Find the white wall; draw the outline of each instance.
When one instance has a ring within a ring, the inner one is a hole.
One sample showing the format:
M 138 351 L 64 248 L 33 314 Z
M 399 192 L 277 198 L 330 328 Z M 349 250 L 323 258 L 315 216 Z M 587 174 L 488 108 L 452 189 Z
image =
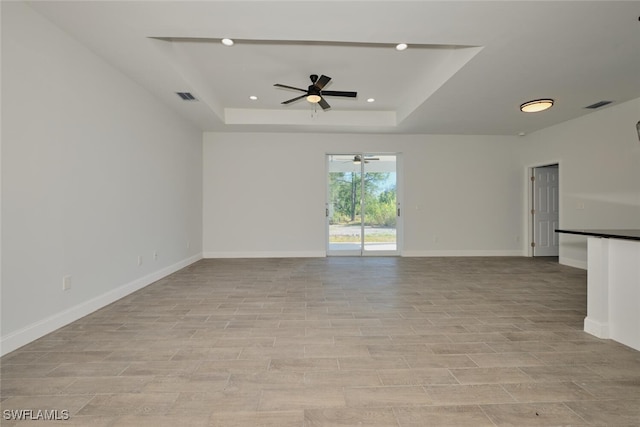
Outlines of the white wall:
M 560 227 L 568 229 L 600 229 L 604 228 L 625 229 L 640 228 L 640 144 L 635 126 L 640 118 L 640 99 L 609 107 L 570 121 L 525 136 L 522 148 L 523 165 L 534 166 L 560 162 Z M 586 268 L 587 256 L 586 237 L 560 235 L 560 263 Z
M 326 183 L 325 153 L 396 152 L 402 155 L 404 231 L 403 256 L 441 255 L 523 255 L 522 180 L 522 166 L 519 162 L 520 139 L 516 137 L 471 136 L 313 134 L 241 133 L 204 133 L 203 253 L 205 257 L 298 256 L 323 256 L 325 252 L 325 223 L 324 218 Z
M 2 352 L 6 353 L 28 342 L 200 258 L 202 230 L 202 133 L 162 105 L 146 91 L 20 2 L 2 2 L 2 311 L 1 316 Z M 71 275 L 71 290 L 62 291 L 63 276 Z M 138 265 L 139 255 L 144 263 Z

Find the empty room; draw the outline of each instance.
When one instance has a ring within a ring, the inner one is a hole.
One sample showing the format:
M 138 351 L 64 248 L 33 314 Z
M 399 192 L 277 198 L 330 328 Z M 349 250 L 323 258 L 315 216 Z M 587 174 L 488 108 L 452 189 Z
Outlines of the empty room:
M 263 1 L 1 1 L 1 226 L 0 401 L 2 425 L 121 426 L 640 426 L 640 3 L 632 1 Z

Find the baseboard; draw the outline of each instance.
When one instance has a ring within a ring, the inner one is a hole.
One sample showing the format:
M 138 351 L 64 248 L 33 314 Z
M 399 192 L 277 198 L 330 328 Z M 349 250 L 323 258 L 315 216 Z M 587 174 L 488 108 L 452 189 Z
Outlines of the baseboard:
M 204 252 L 203 258 L 309 258 L 326 257 L 326 251 L 261 251 L 259 252 Z
M 197 254 L 158 271 L 145 276 L 63 311 L 55 314 L 4 336 L 0 341 L 0 355 L 4 355 L 21 347 L 39 338 L 81 318 L 161 279 L 201 259 L 203 255 Z
M 607 323 L 598 322 L 593 320 L 588 317 L 584 318 L 584 331 L 599 338 L 608 339 L 609 337 L 609 328 Z
M 327 257 L 326 251 L 265 251 L 263 252 L 204 252 L 202 257 L 206 259 L 219 258 L 304 258 Z M 476 250 L 458 250 L 436 251 L 405 251 L 400 254 L 404 257 L 471 257 L 494 256 L 514 256 L 519 257 L 524 255 L 521 250 Z
M 585 261 L 577 260 L 563 257 L 559 257 L 559 262 L 560 264 L 568 266 L 585 270 L 587 270 L 587 262 Z
M 524 256 L 522 250 L 440 250 L 418 251 L 404 250 L 402 252 L 402 256 L 407 257 L 502 257 L 500 256 L 509 257 L 520 257 Z

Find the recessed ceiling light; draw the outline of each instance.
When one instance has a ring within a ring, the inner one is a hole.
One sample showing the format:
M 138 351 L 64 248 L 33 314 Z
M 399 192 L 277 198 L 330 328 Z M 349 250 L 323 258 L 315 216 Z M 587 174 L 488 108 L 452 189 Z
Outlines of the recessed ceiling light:
M 249 99 L 254 101 L 258 99 L 258 97 L 254 95 L 250 96 L 249 95 Z
M 408 45 L 405 43 L 400 43 L 395 46 L 395 50 L 402 51 L 408 48 Z
M 368 103 L 372 103 L 376 101 L 375 100 L 374 98 L 368 98 L 367 101 Z
M 232 46 L 234 45 L 234 41 L 231 39 L 227 38 L 223 38 L 221 41 L 223 45 L 228 46 Z
M 539 100 L 534 100 L 524 103 L 520 107 L 520 111 L 530 113 L 533 112 L 538 112 L 546 110 L 552 107 L 554 103 L 554 99 L 537 99 Z

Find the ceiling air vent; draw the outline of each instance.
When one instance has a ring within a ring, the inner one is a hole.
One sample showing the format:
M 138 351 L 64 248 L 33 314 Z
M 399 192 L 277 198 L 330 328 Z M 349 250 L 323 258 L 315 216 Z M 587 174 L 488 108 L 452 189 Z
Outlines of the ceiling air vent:
M 191 93 L 187 92 L 176 92 L 176 93 L 182 100 L 189 101 L 193 101 L 197 100 Z
M 591 109 L 596 109 L 604 106 L 609 104 L 613 102 L 614 101 L 600 101 L 586 107 L 584 108 Z

